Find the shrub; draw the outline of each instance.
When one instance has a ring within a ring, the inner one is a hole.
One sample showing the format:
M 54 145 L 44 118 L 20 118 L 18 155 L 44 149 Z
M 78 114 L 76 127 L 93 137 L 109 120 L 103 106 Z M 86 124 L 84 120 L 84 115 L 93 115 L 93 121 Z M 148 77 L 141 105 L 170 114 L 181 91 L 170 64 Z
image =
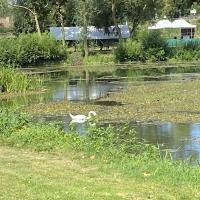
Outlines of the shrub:
M 186 61 L 199 60 L 200 58 L 200 45 L 197 43 L 189 42 L 187 43 L 177 47 L 174 49 L 174 53 L 173 57 L 175 60 Z
M 8 39 L 4 38 L 0 39 L 0 63 L 6 64 L 19 65 L 23 66 L 25 65 L 32 64 L 36 64 L 42 62 L 51 61 L 55 61 L 63 59 L 66 57 L 66 53 L 63 49 L 60 43 L 59 43 L 52 37 L 45 33 L 44 33 L 40 39 L 36 33 L 30 34 L 31 33 L 27 34 L 22 34 L 17 38 Z
M 117 61 L 123 62 L 130 61 L 141 61 L 143 60 L 141 52 L 141 46 L 139 42 L 135 40 L 129 39 L 129 40 L 121 42 L 119 44 L 114 53 L 115 53 L 115 57 Z
M 156 31 L 150 31 L 149 33 L 145 32 L 142 34 L 141 41 L 142 52 L 146 60 L 155 61 L 163 61 L 167 60 L 170 55 L 170 49 L 167 45 L 166 41 L 162 38 L 160 32 L 155 30 Z
M 121 42 L 118 46 L 115 51 L 115 54 L 116 60 L 121 62 L 128 61 L 145 61 L 147 60 L 155 62 L 156 61 L 166 61 L 171 54 L 171 51 L 164 39 L 163 39 L 158 31 L 152 31 L 150 32 L 143 32 L 138 34 L 135 38 L 136 39 L 130 39 L 125 42 Z

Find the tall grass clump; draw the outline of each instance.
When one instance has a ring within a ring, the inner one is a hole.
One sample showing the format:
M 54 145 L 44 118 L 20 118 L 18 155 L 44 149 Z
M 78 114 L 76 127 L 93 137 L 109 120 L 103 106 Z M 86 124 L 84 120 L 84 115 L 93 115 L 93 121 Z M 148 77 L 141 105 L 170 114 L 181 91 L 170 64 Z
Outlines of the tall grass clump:
M 89 129 L 87 133 L 84 138 L 75 137 L 73 144 L 76 150 L 78 148 L 90 154 L 95 154 L 101 156 L 99 157 L 105 156 L 111 160 L 116 159 L 121 159 L 125 157 L 129 158 L 137 156 L 143 159 L 154 159 L 158 158 L 158 151 L 156 147 L 152 145 L 146 144 L 137 138 L 135 130 L 128 125 L 122 125 L 118 127 L 110 125 L 107 127 L 100 127 L 92 125 Z M 75 136 L 73 135 L 72 139 Z
M 107 64 L 114 63 L 114 58 L 113 54 L 93 54 L 95 55 L 91 55 L 85 58 L 84 58 L 83 62 L 85 65 L 89 65 L 102 64 Z
M 16 109 L 12 109 L 0 108 L 0 135 L 2 140 L 5 137 L 9 137 L 11 133 L 15 132 L 15 131 L 20 129 L 25 126 L 30 122 L 30 118 L 27 113 L 20 112 Z
M 6 144 L 10 146 L 29 148 L 37 151 L 41 151 L 60 150 L 66 147 L 68 139 L 66 134 L 57 126 L 54 124 L 42 124 L 38 123 L 34 124 L 31 121 L 31 117 L 26 113 L 20 112 L 19 109 L 12 109 L 0 108 L 0 139 L 1 143 Z
M 8 38 L 1 38 L 0 41 L 0 63 L 4 64 L 15 65 L 23 66 L 31 64 L 36 64 L 44 62 L 53 61 L 58 61 L 66 58 L 66 52 L 62 47 L 60 43 L 46 33 L 43 34 L 41 38 L 39 38 L 38 34 L 34 33 L 30 33 L 26 34 L 22 34 L 15 38 L 6 39 Z
M 33 90 L 38 88 L 42 86 L 42 82 L 43 82 L 41 78 L 32 76 L 28 76 L 28 75 L 16 69 L 14 69 L 9 67 L 7 68 L 3 67 L 1 68 L 0 69 L 0 82 L 1 92 L 24 92 L 28 90 Z

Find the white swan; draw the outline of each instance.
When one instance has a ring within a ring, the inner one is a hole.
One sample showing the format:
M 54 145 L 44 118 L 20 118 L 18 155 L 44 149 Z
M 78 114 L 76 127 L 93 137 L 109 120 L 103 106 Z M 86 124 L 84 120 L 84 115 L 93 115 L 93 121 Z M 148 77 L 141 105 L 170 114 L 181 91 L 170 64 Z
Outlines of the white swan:
M 97 112 L 91 111 L 90 111 L 88 115 L 89 116 L 81 115 L 72 115 L 70 112 L 69 114 L 72 120 L 70 123 L 83 123 L 90 119 L 92 116 L 93 114 L 95 117 L 96 113 Z

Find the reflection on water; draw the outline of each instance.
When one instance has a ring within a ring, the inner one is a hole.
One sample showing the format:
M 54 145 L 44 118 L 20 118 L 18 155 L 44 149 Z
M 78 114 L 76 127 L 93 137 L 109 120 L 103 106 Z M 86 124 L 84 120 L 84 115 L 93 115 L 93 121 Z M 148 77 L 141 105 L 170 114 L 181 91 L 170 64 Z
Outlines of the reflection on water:
M 183 67 L 176 67 L 156 68 L 149 69 L 147 68 L 119 68 L 112 72 L 107 72 L 99 73 L 84 71 L 74 75 L 67 71 L 64 73 L 60 71 L 58 75 L 53 74 L 53 78 L 46 83 L 47 92 L 40 94 L 27 96 L 23 96 L 1 101 L 0 106 L 25 106 L 33 104 L 43 103 L 66 100 L 71 101 L 84 101 L 88 103 L 93 102 L 98 99 L 105 96 L 110 92 L 116 92 L 126 87 L 127 84 L 141 84 L 148 83 L 155 80 L 158 84 L 161 81 L 172 80 L 179 81 L 186 80 L 199 79 L 200 66 L 196 66 L 187 68 Z M 168 149 L 174 160 L 185 159 L 190 156 L 194 159 L 200 159 L 200 124 L 176 124 L 166 123 L 164 124 L 133 124 L 138 133 L 138 137 L 145 140 L 145 141 L 159 146 L 160 150 L 164 150 Z M 45 117 L 45 116 L 38 118 L 38 120 L 49 121 L 61 121 L 65 130 L 69 130 L 69 123 L 70 119 L 68 115 L 66 116 L 57 116 Z M 87 124 L 76 124 L 75 127 L 78 132 L 83 134 L 87 131 Z M 123 106 L 123 104 L 119 102 L 110 102 L 102 101 L 100 104 L 110 106 Z
M 143 139 L 148 143 L 154 144 L 158 146 L 160 150 L 165 150 L 162 152 L 166 152 L 166 148 L 171 154 L 173 159 L 176 160 L 184 160 L 190 158 L 193 160 L 199 160 L 200 158 L 200 141 L 198 140 L 200 137 L 200 124 L 196 123 L 192 124 L 179 124 L 166 123 L 162 124 L 144 124 L 136 125 L 135 127 L 138 133 L 138 138 Z
M 73 101 L 85 101 L 96 100 L 105 96 L 110 92 L 113 91 L 117 91 L 122 88 L 122 84 L 121 83 L 107 82 L 90 82 L 86 83 L 85 81 L 78 82 L 78 80 L 76 83 L 70 84 L 65 80 L 61 80 L 63 81 L 53 81 L 46 83 L 46 87 L 49 89 L 45 93 L 35 94 L 37 95 L 23 96 L 19 96 L 11 99 L 3 100 L 0 103 L 1 106 L 19 106 L 50 102 L 66 100 Z
M 121 89 L 125 88 L 129 84 L 133 84 L 137 85 L 147 83 L 165 81 L 180 81 L 185 80 L 200 79 L 200 74 L 196 73 L 200 71 L 200 66 L 184 67 L 173 67 L 151 68 L 149 69 L 146 65 L 146 68 L 118 68 L 110 72 L 99 72 L 77 71 L 76 73 L 65 70 L 65 71 L 60 70 L 56 73 L 51 73 L 47 75 L 48 78 L 51 77 L 49 81 L 46 82 L 45 86 L 48 90 L 44 93 L 35 95 L 25 96 L 21 96 L 7 100 L 3 100 L 0 102 L 0 106 L 20 106 L 40 103 L 44 103 L 56 101 L 66 100 L 73 101 L 85 101 L 87 102 L 96 100 L 105 96 L 110 92 L 116 92 Z M 42 67 L 43 73 L 44 75 L 45 71 Z
M 33 121 L 46 122 L 58 122 L 61 126 L 63 129 L 63 130 L 67 132 L 68 131 L 72 128 L 76 131 L 81 135 L 83 135 L 87 133 L 87 123 L 78 123 L 70 124 L 71 120 L 71 118 L 68 113 L 67 115 L 55 116 L 56 115 L 48 116 L 37 116 L 33 117 Z
M 168 151 L 171 155 L 173 160 L 185 160 L 190 159 L 190 161 L 194 163 L 198 160 L 200 160 L 200 123 L 186 124 L 160 123 L 159 124 L 147 123 L 137 124 L 133 123 L 135 124 L 130 124 L 130 127 L 134 127 L 137 133 L 137 137 L 146 143 L 156 145 L 160 150 L 163 157 Z M 68 114 L 65 116 L 41 116 L 34 119 L 34 120 L 45 121 L 59 121 L 62 125 L 65 131 L 69 131 L 69 126 L 71 119 Z M 76 131 L 83 135 L 87 132 L 87 123 L 82 124 L 73 124 Z

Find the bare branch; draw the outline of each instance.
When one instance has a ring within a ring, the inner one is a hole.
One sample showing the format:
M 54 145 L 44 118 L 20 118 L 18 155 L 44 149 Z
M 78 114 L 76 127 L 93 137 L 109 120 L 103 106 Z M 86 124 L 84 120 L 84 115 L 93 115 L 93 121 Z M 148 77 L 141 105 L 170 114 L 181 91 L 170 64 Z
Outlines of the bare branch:
M 19 5 L 15 5 L 9 4 L 10 6 L 15 7 L 21 8 L 25 9 L 29 11 L 34 15 L 37 14 L 35 12 L 28 8 L 24 6 Z

